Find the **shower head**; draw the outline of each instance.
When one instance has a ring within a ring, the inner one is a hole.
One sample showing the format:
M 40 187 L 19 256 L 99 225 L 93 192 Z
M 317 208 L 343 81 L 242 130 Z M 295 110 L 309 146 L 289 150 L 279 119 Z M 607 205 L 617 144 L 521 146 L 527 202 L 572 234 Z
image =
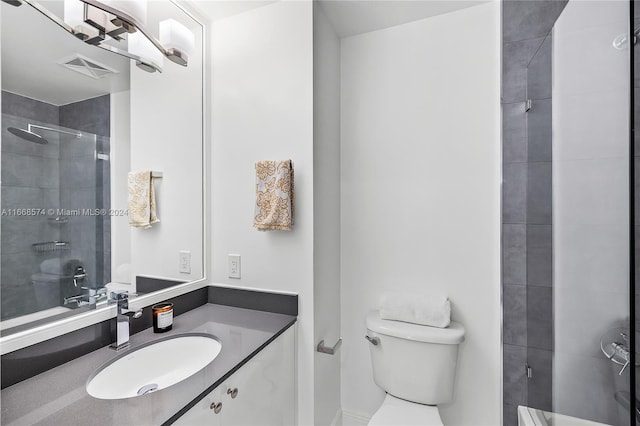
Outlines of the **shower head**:
M 628 34 L 624 33 L 626 34 L 621 34 L 616 37 L 613 41 L 613 47 L 618 50 L 623 50 L 628 42 L 629 40 Z M 633 31 L 632 41 L 633 40 L 632 44 L 634 45 L 638 42 L 638 37 L 640 34 L 640 26 L 636 26 Z
M 11 133 L 27 141 L 39 144 L 48 144 L 47 140 L 41 136 L 29 130 L 19 129 L 20 128 L 9 127 L 7 130 Z
M 48 140 L 32 131 L 34 128 L 58 133 L 63 134 L 71 135 L 77 138 L 81 137 L 83 133 L 77 132 L 70 132 L 47 127 L 32 124 L 28 124 L 27 128 L 26 130 L 12 127 L 9 127 L 7 130 L 11 133 L 17 136 L 30 142 L 41 144 L 47 144 Z

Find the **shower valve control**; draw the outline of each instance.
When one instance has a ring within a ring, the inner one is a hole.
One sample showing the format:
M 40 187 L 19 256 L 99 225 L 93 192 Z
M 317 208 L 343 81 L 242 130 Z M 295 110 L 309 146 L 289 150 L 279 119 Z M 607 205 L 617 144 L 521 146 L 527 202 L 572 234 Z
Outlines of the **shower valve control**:
M 616 327 L 605 332 L 601 338 L 600 346 L 605 356 L 612 362 L 618 365 L 622 366 L 618 374 L 621 375 L 626 371 L 631 361 L 631 355 L 629 347 L 629 340 L 627 331 Z

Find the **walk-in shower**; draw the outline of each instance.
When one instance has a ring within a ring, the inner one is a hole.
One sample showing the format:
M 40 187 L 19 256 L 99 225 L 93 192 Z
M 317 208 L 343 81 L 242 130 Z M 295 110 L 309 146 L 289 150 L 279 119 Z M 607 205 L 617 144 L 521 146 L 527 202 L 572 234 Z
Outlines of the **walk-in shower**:
M 634 193 L 638 191 L 634 177 L 633 91 L 640 79 L 634 79 L 633 58 L 639 46 L 636 42 L 638 27 L 633 21 L 633 3 L 626 1 L 568 1 L 505 1 L 503 101 L 504 132 L 503 137 L 503 298 L 504 320 L 503 331 L 504 425 L 530 426 L 542 419 L 549 424 L 586 424 L 587 420 L 612 425 L 634 425 L 637 421 L 636 371 L 638 367 L 635 346 L 635 242 Z M 515 16 L 535 16 L 536 26 L 509 24 Z
M 2 144 L 0 201 L 2 209 L 0 220 L 2 236 L 0 260 L 0 291 L 2 332 L 27 319 L 36 319 L 43 315 L 55 314 L 82 307 L 76 296 L 95 292 L 110 280 L 110 217 L 101 213 L 110 208 L 110 151 L 109 122 L 91 112 L 109 110 L 109 95 L 65 105 L 57 106 L 7 92 L 2 92 Z
M 37 129 L 64 134 L 72 135 L 79 139 L 83 134 L 79 132 L 69 132 L 44 126 L 40 126 L 29 123 L 26 130 L 24 129 L 13 127 L 9 127 L 7 130 L 11 133 L 27 141 L 40 144 L 48 144 L 48 140 L 41 135 L 34 132 L 33 130 Z

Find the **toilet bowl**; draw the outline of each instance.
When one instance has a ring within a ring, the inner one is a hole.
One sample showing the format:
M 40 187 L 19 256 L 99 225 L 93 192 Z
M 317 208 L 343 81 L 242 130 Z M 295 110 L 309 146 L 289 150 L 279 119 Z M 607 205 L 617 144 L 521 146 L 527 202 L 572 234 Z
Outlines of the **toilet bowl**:
M 34 290 L 38 310 L 43 310 L 61 305 L 62 299 L 60 290 L 63 277 L 55 275 L 39 272 L 32 275 L 31 280 Z
M 369 344 L 375 383 L 386 392 L 385 400 L 370 420 L 369 425 L 406 425 L 443 426 L 437 405 L 452 401 L 459 344 L 464 340 L 465 329 L 459 324 L 453 321 L 448 328 L 439 328 L 391 320 L 381 319 L 378 311 L 372 311 L 366 316 L 367 338 Z
M 81 260 L 77 259 L 69 259 L 51 258 L 43 261 L 40 265 L 40 270 L 31 276 L 31 282 L 33 286 L 38 309 L 43 310 L 58 306 L 63 306 L 66 297 L 75 296 L 81 294 L 82 290 L 78 284 L 74 282 L 74 273 L 79 267 L 84 273 L 84 268 Z
M 396 426 L 400 425 L 407 426 L 442 426 L 443 424 L 437 406 L 430 406 L 411 402 L 397 398 L 389 394 L 386 394 L 385 400 L 370 420 L 368 425 L 373 426 Z

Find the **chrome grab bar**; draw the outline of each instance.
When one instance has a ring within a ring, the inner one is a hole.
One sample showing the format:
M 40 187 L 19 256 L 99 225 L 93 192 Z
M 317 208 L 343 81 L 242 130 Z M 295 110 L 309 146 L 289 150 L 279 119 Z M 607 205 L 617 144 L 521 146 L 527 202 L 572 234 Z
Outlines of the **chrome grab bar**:
M 324 339 L 319 342 L 317 346 L 317 352 L 324 353 L 332 355 L 334 355 L 341 345 L 342 343 L 342 338 L 339 338 L 335 345 L 333 347 L 329 347 L 324 345 Z
M 375 346 L 376 346 L 380 343 L 380 339 L 377 337 L 371 337 L 367 335 L 365 335 L 365 337 L 369 342 Z

